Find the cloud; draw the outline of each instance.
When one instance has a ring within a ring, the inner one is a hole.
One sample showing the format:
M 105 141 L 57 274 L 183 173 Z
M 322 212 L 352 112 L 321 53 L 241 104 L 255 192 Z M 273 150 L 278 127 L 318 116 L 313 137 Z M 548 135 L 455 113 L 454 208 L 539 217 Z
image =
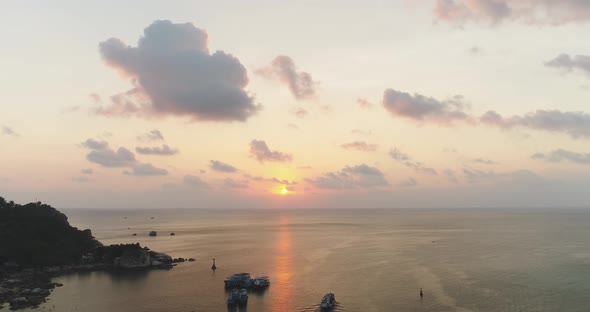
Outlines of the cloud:
M 344 189 L 371 188 L 380 187 L 389 185 L 382 172 L 378 169 L 374 167 L 371 167 L 365 164 L 361 164 L 353 167 L 347 166 L 339 171 L 326 173 L 314 179 L 307 179 L 305 180 L 318 188 L 323 189 L 335 189 L 340 190 Z
M 236 172 L 238 170 L 235 167 L 223 162 L 215 160 L 210 160 L 210 164 L 209 167 L 213 170 L 221 172 L 230 173 Z
M 245 121 L 261 109 L 244 89 L 249 82 L 246 70 L 237 58 L 222 51 L 210 52 L 208 46 L 208 34 L 190 23 L 176 24 L 166 20 L 157 20 L 144 29 L 144 34 L 139 40 L 137 46 L 130 46 L 116 38 L 111 38 L 99 44 L 100 53 L 105 62 L 116 69 L 132 82 L 134 88 L 128 92 L 111 97 L 112 105 L 105 107 L 101 106 L 95 111 L 99 114 L 114 116 L 136 116 L 140 117 L 173 115 L 178 116 L 188 116 L 194 120 L 223 121 Z
M 352 131 L 351 129 L 351 134 L 366 136 L 370 136 L 372 135 L 372 131 L 370 131 L 359 129 L 353 129 Z
M 590 165 L 590 153 L 579 153 L 566 150 L 562 149 L 557 149 L 546 154 L 540 153 L 536 153 L 530 157 L 534 159 L 545 160 L 549 162 L 558 162 L 567 161 L 575 163 L 580 164 Z
M 482 158 L 477 158 L 473 160 L 473 162 L 481 164 L 491 165 L 495 165 L 499 163 L 496 162 L 488 159 Z
M 163 141 L 165 140 L 163 135 L 160 130 L 155 129 L 153 130 L 150 131 L 150 132 L 136 138 L 140 141 Z
M 14 131 L 11 127 L 6 126 L 2 126 L 2 134 L 4 135 L 16 137 L 19 137 L 20 135 Z
M 167 175 L 167 170 L 155 167 L 149 163 L 141 163 L 136 159 L 134 154 L 124 147 L 120 147 L 115 151 L 111 149 L 106 141 L 97 141 L 93 139 L 88 139 L 80 145 L 89 149 L 90 151 L 86 156 L 87 160 L 108 168 L 128 168 L 132 171 L 124 171 L 124 174 L 131 175 L 142 176 Z
M 514 182 L 519 183 L 522 185 L 532 185 L 542 183 L 547 181 L 533 172 L 529 170 L 519 170 L 508 172 L 501 173 L 497 173 L 494 171 L 485 171 L 477 169 L 467 168 L 463 168 L 463 174 L 466 179 L 469 183 L 477 183 L 486 180 L 496 182 Z
M 84 147 L 94 150 L 102 150 L 107 148 L 108 146 L 108 142 L 104 141 L 99 141 L 89 138 L 91 139 L 88 139 L 82 143 L 80 144 Z
M 273 79 L 287 85 L 293 96 L 298 100 L 302 100 L 314 97 L 316 93 L 317 83 L 313 81 L 311 74 L 304 72 L 298 72 L 293 60 L 289 56 L 279 55 L 273 60 L 269 66 L 257 70 L 256 73 L 268 79 Z
M 295 125 L 297 124 L 290 123 L 286 126 L 289 128 L 295 130 L 299 130 L 299 126 Z
M 505 21 L 523 21 L 527 23 L 558 25 L 576 22 L 585 22 L 590 20 L 590 2 L 583 0 L 436 0 L 434 12 L 435 16 L 438 20 L 462 24 L 468 21 L 482 21 L 496 24 Z
M 362 141 L 356 141 L 348 143 L 347 143 L 340 145 L 341 148 L 349 150 L 354 150 L 361 151 L 372 152 L 377 150 L 378 146 L 377 144 L 370 144 L 366 142 Z
M 433 175 L 438 175 L 437 171 L 433 168 L 427 167 L 422 163 L 413 161 L 411 157 L 407 154 L 403 152 L 396 148 L 393 148 L 389 154 L 391 158 L 418 172 Z
M 109 148 L 97 149 L 92 150 L 88 153 L 86 157 L 88 161 L 98 164 L 105 167 L 112 168 L 132 167 L 137 164 L 137 161 L 134 154 L 130 151 L 124 147 L 120 147 L 117 151 L 115 151 Z
M 78 176 L 80 177 L 72 177 L 72 179 L 70 179 L 74 182 L 81 183 L 86 183 L 90 181 L 91 181 L 88 177 L 82 176 Z
M 399 187 L 412 187 L 418 185 L 417 181 L 413 178 L 411 178 L 411 177 L 407 179 L 398 184 Z
M 174 155 L 178 153 L 178 149 L 173 149 L 168 146 L 169 145 L 163 144 L 162 147 L 136 147 L 136 152 L 140 154 L 146 155 L 150 155 L 169 156 Z
M 448 169 L 444 169 L 446 170 L 442 170 L 442 174 L 446 177 L 449 182 L 454 183 L 458 183 L 458 179 L 456 175 L 454 170 Z
M 266 161 L 275 162 L 291 162 L 293 157 L 289 154 L 277 151 L 271 151 L 265 142 L 261 140 L 252 140 L 250 144 L 250 154 L 257 159 L 261 163 Z
M 242 181 L 238 181 L 230 178 L 226 178 L 223 182 L 223 186 L 226 188 L 235 189 L 244 189 L 249 188 L 249 184 L 247 180 Z
M 366 99 L 362 98 L 358 98 L 356 101 L 356 102 L 360 107 L 364 109 L 368 109 L 372 107 L 374 105 L 371 103 Z
M 89 168 L 84 168 L 86 169 L 82 169 L 79 171 L 83 174 L 88 175 L 92 175 L 94 173 L 93 169 Z
M 567 54 L 561 54 L 550 61 L 546 62 L 545 66 L 563 69 L 568 71 L 572 71 L 576 70 L 584 73 L 590 76 L 590 56 L 586 55 L 579 55 L 571 56 Z
M 152 164 L 148 163 L 143 164 L 139 163 L 141 164 L 136 164 L 130 168 L 133 170 L 131 172 L 127 171 L 124 171 L 124 174 L 139 176 L 155 176 L 166 175 L 168 174 L 167 170 L 159 168 L 154 167 Z
M 275 177 L 273 177 L 271 181 L 278 184 L 289 185 L 295 185 L 298 183 L 295 181 L 290 181 L 283 179 L 279 179 Z
M 392 115 L 417 121 L 431 121 L 443 125 L 447 125 L 455 121 L 466 121 L 470 118 L 464 111 L 467 106 L 461 96 L 457 96 L 445 101 L 441 101 L 418 94 L 412 95 L 408 93 L 397 91 L 393 89 L 386 89 L 383 96 L 383 105 Z
M 299 107 L 292 110 L 291 113 L 299 118 L 303 118 L 307 116 L 309 113 L 308 111 L 303 108 Z
M 203 181 L 200 177 L 191 175 L 185 175 L 183 178 L 183 183 L 186 185 L 193 187 L 204 189 L 208 189 L 211 187 L 210 186 L 207 182 Z
M 563 132 L 574 138 L 590 138 L 590 115 L 583 112 L 564 112 L 557 110 L 538 110 L 522 116 L 515 115 L 510 117 L 504 117 L 496 112 L 491 110 L 480 117 L 480 122 L 486 124 L 502 128 L 509 129 L 515 127 L 524 127 L 532 129 L 559 132 Z

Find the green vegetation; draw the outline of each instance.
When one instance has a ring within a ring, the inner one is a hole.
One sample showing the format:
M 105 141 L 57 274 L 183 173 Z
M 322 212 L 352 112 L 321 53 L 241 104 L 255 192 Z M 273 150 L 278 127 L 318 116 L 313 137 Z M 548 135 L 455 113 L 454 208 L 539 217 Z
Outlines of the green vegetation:
M 69 224 L 67 216 L 48 205 L 39 202 L 20 205 L 11 201 L 7 202 L 4 198 L 0 197 L 0 262 L 15 262 L 21 265 L 30 266 L 60 265 L 78 263 L 83 255 L 103 245 L 93 238 L 90 230 L 79 230 Z

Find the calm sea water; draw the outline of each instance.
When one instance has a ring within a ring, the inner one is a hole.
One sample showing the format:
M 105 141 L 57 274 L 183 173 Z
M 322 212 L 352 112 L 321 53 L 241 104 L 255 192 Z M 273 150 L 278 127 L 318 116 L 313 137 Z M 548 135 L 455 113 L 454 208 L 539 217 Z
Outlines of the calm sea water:
M 590 311 L 590 210 L 557 209 L 547 210 L 506 209 L 366 210 L 220 210 L 216 211 L 164 210 L 144 211 L 88 210 L 65 210 L 74 226 L 91 229 L 96 237 L 106 244 L 138 242 L 176 257 L 195 257 L 197 262 L 180 264 L 172 270 L 113 274 L 102 272 L 75 274 L 57 278 L 65 286 L 55 290 L 46 304 L 35 311 L 83 311 L 87 312 L 148 311 L 228 311 L 223 281 L 226 276 L 237 272 L 265 273 L 271 276 L 271 286 L 265 292 L 251 295 L 246 311 L 316 311 L 323 295 L 333 291 L 339 304 L 335 311 Z M 217 259 L 217 272 L 210 269 L 212 257 Z M 149 230 L 158 230 L 158 237 L 148 237 Z M 418 297 L 420 286 L 425 290 L 424 299 Z

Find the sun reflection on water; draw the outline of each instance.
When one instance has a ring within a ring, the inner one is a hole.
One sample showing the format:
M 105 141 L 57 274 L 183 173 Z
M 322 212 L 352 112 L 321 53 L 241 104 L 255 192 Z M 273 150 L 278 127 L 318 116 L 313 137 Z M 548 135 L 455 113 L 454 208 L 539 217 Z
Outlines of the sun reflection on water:
M 292 290 L 291 279 L 293 274 L 292 267 L 292 251 L 288 219 L 284 216 L 280 221 L 278 230 L 274 265 L 275 277 L 271 284 L 273 295 L 273 299 L 271 305 L 271 311 L 284 311 L 291 306 L 292 296 Z

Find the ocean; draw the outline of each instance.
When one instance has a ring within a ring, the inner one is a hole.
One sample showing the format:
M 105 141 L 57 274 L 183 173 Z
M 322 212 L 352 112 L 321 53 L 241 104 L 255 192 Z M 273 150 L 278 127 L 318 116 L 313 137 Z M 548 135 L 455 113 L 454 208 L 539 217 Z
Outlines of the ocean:
M 112 274 L 107 272 L 78 273 L 56 278 L 64 286 L 56 289 L 45 304 L 33 311 L 82 311 L 86 312 L 149 311 L 277 311 L 297 312 L 318 311 L 323 294 L 334 292 L 338 304 L 334 311 L 590 311 L 590 210 L 557 208 L 553 209 L 421 209 L 343 210 L 339 209 L 263 210 L 64 210 L 73 226 L 91 229 L 95 237 L 106 244 L 139 242 L 153 250 L 167 253 L 173 257 L 193 257 L 197 261 L 181 263 L 173 269 Z M 271 285 L 265 292 L 251 293 L 247 307 L 233 310 L 226 305 L 227 295 L 223 281 L 226 276 L 242 272 L 270 275 Z M 212 258 L 216 258 L 217 270 L 211 271 Z M 159 233 L 155 238 L 147 235 L 152 229 Z M 419 297 L 420 287 L 424 289 L 424 298 Z

